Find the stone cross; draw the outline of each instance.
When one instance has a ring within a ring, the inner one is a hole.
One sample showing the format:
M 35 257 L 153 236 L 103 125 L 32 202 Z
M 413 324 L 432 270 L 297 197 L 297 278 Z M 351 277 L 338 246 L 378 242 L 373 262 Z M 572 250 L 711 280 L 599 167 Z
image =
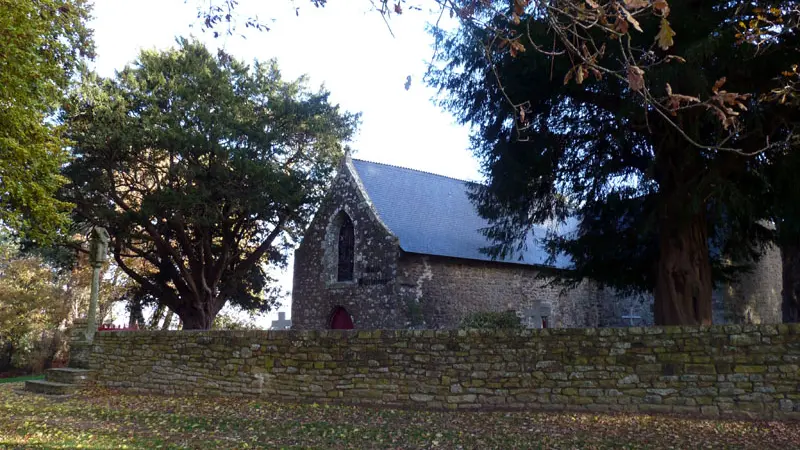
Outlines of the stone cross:
M 285 319 L 285 312 L 279 312 L 278 315 L 279 316 L 278 320 L 273 320 L 270 329 L 288 329 L 292 326 L 292 321 Z
M 92 276 L 89 311 L 87 317 L 86 340 L 90 342 L 92 341 L 97 328 L 96 319 L 98 303 L 99 291 L 100 271 L 104 262 L 108 259 L 107 252 L 110 236 L 106 229 L 101 227 L 94 227 L 91 231 L 89 261 L 93 269 Z
M 108 260 L 107 252 L 110 236 L 106 229 L 102 227 L 94 227 L 92 230 L 90 240 L 90 247 L 89 260 L 92 267 L 102 267 L 103 263 Z
M 634 320 L 642 319 L 641 318 L 641 316 L 634 314 L 634 311 L 633 306 L 631 306 L 629 314 L 625 315 L 622 316 L 623 319 L 627 319 L 629 320 L 629 324 L 630 326 L 634 326 Z

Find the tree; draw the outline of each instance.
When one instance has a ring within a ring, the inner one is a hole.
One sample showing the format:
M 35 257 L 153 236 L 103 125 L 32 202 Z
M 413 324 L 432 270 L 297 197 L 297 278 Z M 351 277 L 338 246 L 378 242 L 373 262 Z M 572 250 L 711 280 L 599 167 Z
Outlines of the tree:
M 21 365 L 20 360 L 26 359 L 25 355 L 30 353 L 31 348 L 42 333 L 56 331 L 61 323 L 67 317 L 68 307 L 56 283 L 56 274 L 36 258 L 30 257 L 18 258 L 12 246 L 4 245 L 0 268 L 2 274 L 0 286 L 0 344 L 3 348 L 4 357 L 0 357 L 0 372 Z
M 196 5 L 197 14 L 196 19 L 200 22 L 202 31 L 210 31 L 215 38 L 220 36 L 220 27 L 224 27 L 223 33 L 230 36 L 237 32 L 237 26 L 240 20 L 243 21 L 245 29 L 254 29 L 258 31 L 267 31 L 270 29 L 267 23 L 262 20 L 257 16 L 241 16 L 238 12 L 239 0 L 192 0 Z M 324 7 L 328 0 L 309 0 L 316 7 Z M 295 7 L 295 12 L 299 15 L 300 7 Z M 190 0 L 184 0 L 185 3 Z
M 488 251 L 501 257 L 513 254 L 535 223 L 577 218 L 578 228 L 574 234 L 542 236 L 553 255 L 566 252 L 575 265 L 569 283 L 586 277 L 623 291 L 653 291 L 655 296 L 655 319 L 658 324 L 710 324 L 713 282 L 722 278 L 722 257 L 736 259 L 757 258 L 759 244 L 773 237 L 763 221 L 773 219 L 769 210 L 770 186 L 764 172 L 790 144 L 797 121 L 780 107 L 760 101 L 780 86 L 774 79 L 796 55 L 798 35 L 787 29 L 771 37 L 766 49 L 750 44 L 741 37 L 740 21 L 746 23 L 772 5 L 760 1 L 741 8 L 734 2 L 659 1 L 652 3 L 630 0 L 619 2 L 589 2 L 554 21 L 556 3 L 517 1 L 501 15 L 490 8 L 477 24 L 452 32 L 437 31 L 443 68 L 434 72 L 430 82 L 444 93 L 442 104 L 475 129 L 474 147 L 490 183 L 472 194 L 479 210 L 493 225 L 486 233 L 497 244 Z M 680 39 L 656 43 L 667 15 L 672 19 L 668 30 Z M 596 18 L 597 27 L 577 25 Z M 565 39 L 562 23 L 573 23 Z
M 62 99 L 71 79 L 84 60 L 93 56 L 92 32 L 85 27 L 91 10 L 87 0 L 0 0 L 0 38 L 2 45 L 0 52 L 0 221 L 32 239 L 47 240 L 67 222 L 70 205 L 55 198 L 55 193 L 65 180 L 60 174 L 61 166 L 68 160 L 62 129 L 51 120 Z
M 246 311 L 238 310 L 235 308 L 227 308 L 222 310 L 215 320 L 212 326 L 212 329 L 226 330 L 253 330 L 260 329 L 255 320 L 255 315 L 250 314 Z
M 14 240 L 2 235 L 0 239 L 0 350 L 0 372 L 12 367 L 40 369 L 49 364 L 60 349 L 63 332 L 72 322 L 74 318 L 85 315 L 88 307 L 91 271 L 85 258 L 79 258 L 75 265 L 66 269 L 53 264 L 46 258 L 31 252 L 22 253 Z M 126 277 L 113 266 L 104 267 L 105 281 L 101 286 L 98 318 L 107 317 L 113 304 L 130 286 Z
M 358 118 L 329 103 L 327 91 L 310 92 L 303 79 L 289 82 L 283 80 L 275 62 L 256 62 L 251 68 L 221 51 L 214 57 L 202 44 L 181 39 L 176 50 L 143 52 L 134 64 L 125 68 L 113 79 L 91 79 L 72 99 L 66 118 L 75 158 L 65 172 L 71 181 L 64 191 L 64 198 L 76 204 L 76 221 L 106 226 L 111 234 L 115 262 L 150 295 L 180 316 L 184 329 L 208 329 L 219 311 L 228 302 L 247 310 L 268 310 L 275 299 L 276 289 L 271 286 L 265 265 L 285 265 L 287 249 L 297 240 L 326 191 L 332 173 L 343 154 L 343 142 L 351 137 Z

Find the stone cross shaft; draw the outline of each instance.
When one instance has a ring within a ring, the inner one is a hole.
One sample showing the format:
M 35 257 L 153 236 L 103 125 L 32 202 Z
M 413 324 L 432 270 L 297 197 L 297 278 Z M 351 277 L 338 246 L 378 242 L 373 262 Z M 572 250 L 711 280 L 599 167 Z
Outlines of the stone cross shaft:
M 87 327 L 85 332 L 87 341 L 91 342 L 96 331 L 97 327 L 96 319 L 98 304 L 99 293 L 100 273 L 102 266 L 108 259 L 107 254 L 108 244 L 110 240 L 110 236 L 106 229 L 101 227 L 94 227 L 91 233 L 90 242 L 89 262 L 93 269 L 92 274 L 91 288 L 89 310 L 87 316 Z

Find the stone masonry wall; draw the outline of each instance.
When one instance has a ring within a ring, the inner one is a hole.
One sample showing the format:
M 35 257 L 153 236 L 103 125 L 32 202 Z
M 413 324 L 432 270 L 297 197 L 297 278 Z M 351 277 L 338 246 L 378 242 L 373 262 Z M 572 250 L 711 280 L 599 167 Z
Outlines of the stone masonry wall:
M 435 409 L 500 409 L 523 410 L 550 409 L 668 413 L 729 417 L 800 418 L 800 324 L 786 325 L 740 325 L 693 327 L 521 330 L 513 332 L 480 330 L 310 331 L 204 331 L 102 332 L 95 337 L 90 364 L 99 385 L 138 393 L 254 396 L 270 400 L 327 402 Z
M 779 248 L 771 244 L 765 250 L 758 262 L 753 265 L 752 271 L 740 274 L 735 282 L 723 286 L 724 306 L 724 319 L 730 323 L 757 323 L 770 324 L 781 323 L 782 319 L 781 311 L 782 275 L 782 262 Z
M 422 328 L 441 329 L 456 328 L 461 319 L 468 314 L 477 311 L 501 311 L 512 310 L 520 312 L 537 308 L 537 304 L 546 303 L 552 307 L 548 326 L 552 328 L 599 327 L 618 327 L 634 325 L 640 326 L 653 324 L 652 295 L 635 295 L 623 296 L 609 288 L 599 289 L 595 283 L 586 281 L 572 289 L 564 289 L 538 277 L 541 269 L 528 265 L 507 264 L 414 254 L 401 252 L 398 268 L 398 287 L 401 301 L 409 310 L 408 314 L 414 324 Z M 635 320 L 626 319 L 625 316 L 639 316 Z
M 424 328 L 441 329 L 456 328 L 463 317 L 472 312 L 513 310 L 520 312 L 537 308 L 538 304 L 545 303 L 550 305 L 549 327 L 585 327 L 598 325 L 596 302 L 592 285 L 587 282 L 572 290 L 565 291 L 563 287 L 548 285 L 547 281 L 536 277 L 541 273 L 536 267 L 518 264 L 507 264 L 414 254 L 403 252 L 398 265 L 398 284 L 401 301 L 409 310 L 408 314 L 415 325 Z
M 360 190 L 348 157 L 340 169 L 328 196 L 318 210 L 294 256 L 294 269 L 291 316 L 293 329 L 328 329 L 332 312 L 337 306 L 344 307 L 352 318 L 355 328 L 403 328 L 405 321 L 403 310 L 396 300 L 396 270 L 399 247 L 397 240 L 374 214 L 369 201 Z M 338 230 L 336 219 L 339 213 L 346 213 L 353 222 L 355 242 L 354 280 L 350 282 L 336 282 L 336 265 Z

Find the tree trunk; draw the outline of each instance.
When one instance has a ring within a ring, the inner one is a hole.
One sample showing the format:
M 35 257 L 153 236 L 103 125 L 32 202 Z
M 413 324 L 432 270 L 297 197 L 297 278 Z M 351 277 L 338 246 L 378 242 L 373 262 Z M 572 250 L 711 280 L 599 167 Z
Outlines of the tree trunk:
M 145 323 L 143 314 L 143 310 L 141 302 L 137 298 L 133 298 L 129 300 L 128 308 L 130 313 L 128 327 L 132 328 L 137 325 L 139 328 L 144 329 L 145 327 Z
M 12 362 L 13 358 L 14 346 L 11 341 L 6 341 L 4 344 L 0 345 L 0 372 L 8 371 L 12 369 Z
M 151 329 L 157 329 L 160 321 L 163 315 L 165 308 L 164 304 L 159 303 L 157 307 L 152 316 L 149 327 Z
M 169 330 L 170 325 L 172 321 L 174 315 L 173 311 L 169 308 L 166 315 L 161 329 L 164 330 Z
M 225 303 L 221 299 L 208 296 L 198 298 L 190 304 L 188 303 L 183 303 L 174 309 L 175 313 L 178 315 L 183 324 L 183 330 L 198 329 L 210 329 L 217 315 Z
M 654 316 L 656 325 L 710 325 L 712 321 L 712 293 L 713 287 L 708 245 L 707 224 L 702 210 L 687 220 L 683 220 L 669 214 L 663 214 L 659 231 L 659 258 L 657 264 L 657 272 L 655 292 Z
M 800 322 L 800 241 L 795 241 L 791 243 L 784 242 L 781 246 L 782 270 L 782 319 L 784 323 L 795 323 Z
M 215 317 L 212 316 L 199 309 L 193 308 L 185 308 L 177 312 L 183 324 L 183 329 L 186 330 L 199 329 L 197 330 L 206 329 L 210 329 L 213 323 Z

